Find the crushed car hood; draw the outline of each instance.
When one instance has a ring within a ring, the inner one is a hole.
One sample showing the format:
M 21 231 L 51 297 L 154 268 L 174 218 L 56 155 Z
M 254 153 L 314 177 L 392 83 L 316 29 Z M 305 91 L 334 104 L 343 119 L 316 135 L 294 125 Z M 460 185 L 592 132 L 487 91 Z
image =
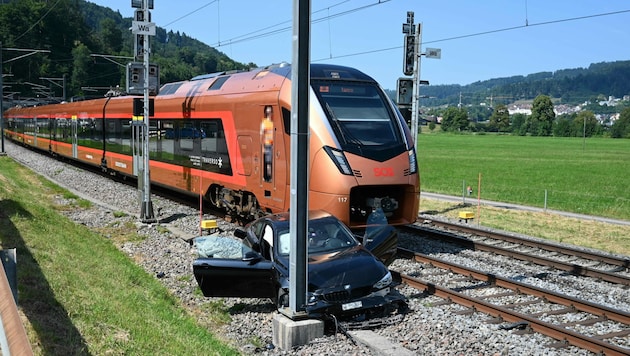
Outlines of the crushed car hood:
M 387 273 L 387 269 L 372 254 L 358 245 L 356 248 L 344 251 L 318 259 L 310 259 L 308 276 L 309 290 L 314 290 L 325 288 L 344 286 L 349 285 L 353 288 L 364 286 L 371 286 L 378 281 Z

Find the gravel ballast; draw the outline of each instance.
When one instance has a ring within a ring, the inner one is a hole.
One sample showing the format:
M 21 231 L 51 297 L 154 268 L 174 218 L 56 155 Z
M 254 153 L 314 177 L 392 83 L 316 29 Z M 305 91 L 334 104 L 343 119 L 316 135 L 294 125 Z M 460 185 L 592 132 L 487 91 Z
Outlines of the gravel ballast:
M 7 141 L 6 153 L 36 172 L 79 195 L 96 203 L 91 209 L 68 211 L 67 216 L 77 223 L 92 227 L 111 226 L 129 221 L 135 222 L 139 233 L 147 237 L 141 241 L 126 243 L 119 248 L 158 280 L 190 310 L 199 311 L 204 304 L 218 301 L 213 298 L 202 298 L 192 272 L 192 263 L 198 254 L 186 239 L 199 234 L 199 210 L 156 196 L 151 197 L 159 223 L 142 225 L 138 220 L 139 206 L 137 189 L 34 152 Z M 491 318 L 483 313 L 461 314 L 462 307 L 454 304 L 444 304 L 440 298 L 424 294 L 406 286 L 400 286 L 400 291 L 408 298 L 410 310 L 402 322 L 374 329 L 373 332 L 417 354 L 466 355 L 589 355 L 593 353 L 573 347 L 559 348 L 548 347 L 554 340 L 536 333 L 520 334 L 513 330 L 502 330 L 498 324 L 486 323 Z M 418 241 L 403 235 L 400 240 L 404 247 L 442 258 L 447 258 L 461 264 L 510 278 L 518 277 L 521 282 L 535 285 L 623 310 L 630 310 L 630 292 L 627 288 L 586 278 L 575 277 L 559 271 L 545 270 L 545 278 L 540 277 L 541 267 L 480 251 L 460 250 L 454 253 L 452 248 L 439 242 Z M 282 350 L 272 345 L 272 320 L 276 309 L 270 300 L 256 299 L 222 298 L 227 309 L 231 311 L 231 322 L 218 327 L 220 337 L 232 344 L 245 354 L 276 355 L 292 354 L 309 355 L 370 355 L 378 353 L 362 343 L 354 343 L 342 333 L 329 334 L 306 345 L 290 350 Z M 419 267 L 414 262 L 398 259 L 390 267 L 405 273 Z M 236 226 L 218 219 L 219 228 L 229 236 Z M 202 313 L 194 312 L 202 326 L 210 322 Z

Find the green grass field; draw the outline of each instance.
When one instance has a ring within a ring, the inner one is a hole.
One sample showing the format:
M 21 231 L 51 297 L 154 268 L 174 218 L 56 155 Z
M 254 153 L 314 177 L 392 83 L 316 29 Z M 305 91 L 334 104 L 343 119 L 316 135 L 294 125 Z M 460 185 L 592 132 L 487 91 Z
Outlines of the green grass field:
M 227 345 L 205 327 L 198 324 L 191 311 L 187 309 L 153 276 L 138 266 L 123 252 L 118 249 L 114 242 L 129 237 L 117 236 L 108 239 L 83 225 L 76 224 L 58 212 L 64 209 L 76 209 L 89 204 L 16 163 L 10 157 L 0 157 L 0 249 L 16 248 L 18 257 L 18 295 L 20 310 L 25 319 L 25 327 L 35 355 L 237 355 L 238 351 Z M 133 225 L 119 228 L 140 239 Z M 75 202 L 68 206 L 62 206 L 55 203 L 61 198 Z M 230 318 L 224 309 L 220 315 Z
M 421 133 L 418 137 L 418 158 L 421 176 L 422 191 L 462 196 L 463 184 L 473 187 L 473 198 L 477 197 L 479 180 L 481 184 L 481 198 L 486 199 L 541 207 L 545 207 L 545 190 L 547 194 L 546 208 L 621 219 L 630 220 L 630 140 L 602 138 L 576 138 L 530 137 L 499 135 L 469 135 Z

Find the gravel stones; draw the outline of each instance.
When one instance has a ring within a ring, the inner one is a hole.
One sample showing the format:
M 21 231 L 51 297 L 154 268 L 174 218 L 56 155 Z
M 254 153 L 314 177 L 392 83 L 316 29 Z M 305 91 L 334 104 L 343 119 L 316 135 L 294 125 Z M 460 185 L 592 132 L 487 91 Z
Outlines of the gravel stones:
M 306 345 L 290 350 L 282 350 L 272 345 L 272 320 L 275 307 L 271 300 L 235 298 L 204 298 L 199 291 L 192 272 L 192 263 L 197 255 L 196 247 L 181 237 L 189 238 L 199 234 L 199 214 L 197 210 L 156 196 L 152 198 L 159 224 L 140 224 L 136 215 L 139 211 L 137 190 L 104 177 L 87 172 L 40 154 L 35 153 L 9 142 L 6 146 L 7 153 L 36 172 L 45 176 L 84 198 L 98 203 L 88 210 L 67 211 L 66 215 L 74 221 L 92 228 L 117 224 L 136 224 L 138 232 L 146 237 L 143 241 L 125 243 L 118 247 L 139 265 L 156 278 L 198 318 L 201 325 L 213 325 L 201 311 L 205 305 L 221 300 L 230 312 L 231 322 L 221 326 L 212 326 L 213 332 L 239 349 L 243 354 L 272 355 L 372 355 L 373 351 L 361 344 L 355 344 L 341 332 L 331 333 Z M 374 332 L 418 354 L 467 355 L 588 355 L 592 353 L 573 347 L 556 349 L 545 346 L 556 341 L 536 333 L 522 334 L 517 329 L 503 330 L 500 324 L 488 323 L 490 316 L 481 313 L 461 314 L 463 307 L 452 304 L 444 304 L 441 299 L 402 285 L 399 290 L 408 298 L 410 310 L 402 322 L 373 329 Z M 562 293 L 630 311 L 630 291 L 615 285 L 567 275 L 558 271 L 548 270 L 541 274 L 540 267 L 500 256 L 448 246 L 439 242 L 419 241 L 401 235 L 401 242 L 409 249 L 448 258 L 456 262 L 482 270 L 488 270 L 509 278 L 519 278 L 522 282 L 546 288 L 554 288 Z M 392 268 L 408 273 L 413 270 L 421 272 L 422 268 L 410 261 L 398 259 L 393 263 Z M 218 219 L 221 236 L 230 236 L 236 226 Z M 57 203 L 65 204 L 60 197 Z M 204 219 L 215 218 L 207 215 Z

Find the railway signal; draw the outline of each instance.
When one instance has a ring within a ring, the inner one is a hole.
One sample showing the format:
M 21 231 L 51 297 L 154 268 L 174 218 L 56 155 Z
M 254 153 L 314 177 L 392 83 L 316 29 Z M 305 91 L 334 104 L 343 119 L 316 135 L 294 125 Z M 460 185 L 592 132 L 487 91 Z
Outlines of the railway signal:
M 407 107 L 412 104 L 413 84 L 413 78 L 405 78 L 403 77 L 398 79 L 397 88 L 397 102 L 399 107 Z
M 412 75 L 413 73 L 415 63 L 416 59 L 416 44 L 414 35 L 405 35 L 405 45 L 404 43 L 405 50 L 403 68 L 403 73 L 406 75 Z
M 416 141 L 418 130 L 418 114 L 419 86 L 422 84 L 428 84 L 429 82 L 425 80 L 420 80 L 420 58 L 423 54 L 428 58 L 432 58 L 437 59 L 441 58 L 441 49 L 433 48 L 427 48 L 427 53 L 421 53 L 421 46 L 422 38 L 421 36 L 422 28 L 421 24 L 414 25 L 414 13 L 411 11 L 407 11 L 407 22 L 403 23 L 402 30 L 404 37 L 403 71 L 404 75 L 411 75 L 413 78 L 400 78 L 398 81 L 398 105 L 400 109 L 408 110 L 411 105 L 411 116 L 410 125 L 413 141 Z M 411 93 L 408 93 L 410 84 L 412 88 Z
M 141 197 L 141 210 L 140 217 L 143 222 L 150 223 L 156 221 L 151 200 L 149 162 L 149 138 L 150 94 L 156 95 L 159 87 L 159 72 L 156 66 L 151 66 L 149 62 L 150 48 L 150 36 L 155 35 L 155 24 L 151 22 L 151 15 L 149 9 L 153 9 L 153 0 L 131 0 L 132 7 L 136 8 L 131 30 L 135 37 L 134 46 L 134 54 L 136 62 L 129 63 L 127 67 L 127 93 L 138 95 L 143 94 L 143 120 L 133 120 L 132 129 L 134 160 L 134 171 L 137 175 L 139 192 Z M 151 77 L 153 77 L 153 91 L 151 86 L 152 82 Z

